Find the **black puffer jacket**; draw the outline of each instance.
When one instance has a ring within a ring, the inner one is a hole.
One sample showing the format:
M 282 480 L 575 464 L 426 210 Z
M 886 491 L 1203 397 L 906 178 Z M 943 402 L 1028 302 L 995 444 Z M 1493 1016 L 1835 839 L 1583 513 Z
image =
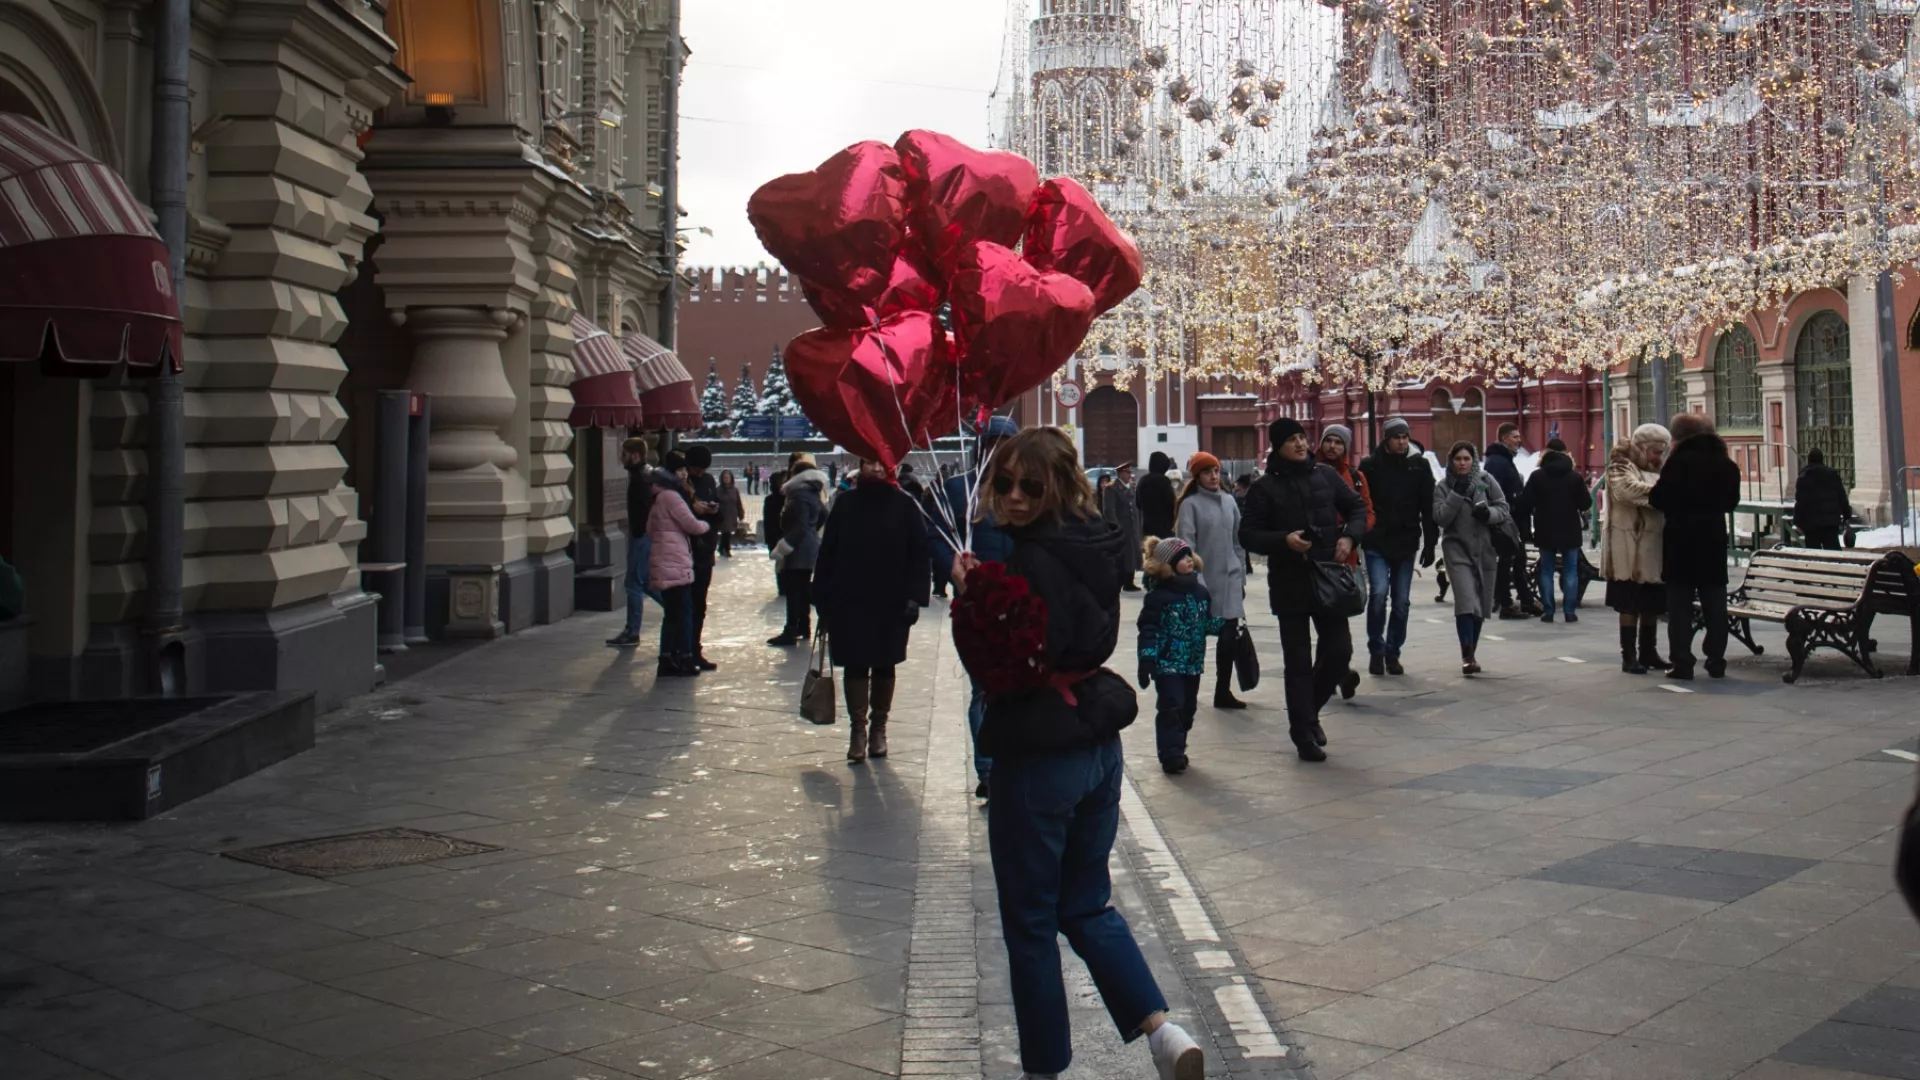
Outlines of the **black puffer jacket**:
M 1048 688 L 989 700 L 979 738 L 981 752 L 995 758 L 1087 748 L 1114 737 L 1137 716 L 1137 699 L 1130 682 L 1102 668 L 1117 646 L 1120 623 L 1120 559 L 1125 541 L 1118 527 L 1097 518 L 1091 521 L 1050 522 L 1006 531 L 1015 541 L 1007 560 L 1009 571 L 1025 579 L 1047 605 L 1045 660 L 1054 672 L 1089 674 L 1069 687 L 1076 701 L 1070 705 L 1058 689 Z
M 1338 539 L 1345 535 L 1358 544 L 1366 533 L 1366 507 L 1358 493 L 1346 484 L 1331 467 L 1315 462 L 1287 462 L 1276 453 L 1269 458 L 1267 472 L 1254 484 L 1246 500 L 1240 532 L 1241 545 L 1249 552 L 1269 556 L 1269 606 L 1275 615 L 1304 614 L 1312 610 L 1312 586 L 1309 574 L 1309 561 L 1333 562 Z M 1287 536 L 1296 531 L 1308 531 L 1313 546 L 1307 553 L 1296 553 L 1286 543 Z
M 1581 514 L 1591 509 L 1593 500 L 1585 480 L 1574 471 L 1572 458 L 1566 453 L 1550 450 L 1543 455 L 1540 465 L 1526 481 L 1519 504 L 1519 516 L 1530 520 L 1532 535 L 1543 552 L 1559 553 L 1582 545 Z
M 1173 482 L 1166 474 L 1171 467 L 1171 461 L 1165 453 L 1156 450 L 1150 457 L 1149 474 L 1138 481 L 1135 494 L 1143 535 L 1165 539 L 1175 532 L 1176 495 Z
M 1699 434 L 1680 440 L 1672 450 L 1649 497 L 1650 504 L 1666 516 L 1663 538 L 1663 576 L 1666 583 L 1713 587 L 1727 584 L 1728 517 L 1739 503 L 1741 476 L 1739 468 L 1730 458 L 1725 442 L 1716 434 Z
M 1398 561 L 1413 557 L 1421 550 L 1436 548 L 1439 531 L 1432 514 L 1434 481 L 1430 464 L 1425 457 L 1411 452 L 1397 456 L 1379 448 L 1361 463 L 1360 469 L 1368 484 L 1375 517 L 1373 526 L 1365 535 L 1364 546 L 1390 560 Z
M 1518 506 L 1525 488 L 1517 466 L 1515 452 L 1503 443 L 1496 441 L 1486 447 L 1482 463 L 1483 470 L 1500 484 L 1503 493 L 1510 507 Z M 1532 540 L 1527 518 L 1523 515 L 1516 515 L 1516 525 L 1523 539 Z
M 1801 527 L 1832 529 L 1841 527 L 1851 515 L 1851 508 L 1844 480 L 1837 470 L 1825 464 L 1809 464 L 1801 474 L 1797 482 L 1794 512 L 1794 522 Z

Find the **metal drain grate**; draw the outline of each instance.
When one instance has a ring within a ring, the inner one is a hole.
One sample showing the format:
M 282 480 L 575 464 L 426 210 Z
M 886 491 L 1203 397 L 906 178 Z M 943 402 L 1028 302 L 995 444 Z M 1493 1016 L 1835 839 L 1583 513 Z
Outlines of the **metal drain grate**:
M 227 858 L 313 877 L 329 877 L 416 864 L 501 850 L 496 846 L 405 828 L 390 828 L 359 833 L 296 841 L 225 852 Z

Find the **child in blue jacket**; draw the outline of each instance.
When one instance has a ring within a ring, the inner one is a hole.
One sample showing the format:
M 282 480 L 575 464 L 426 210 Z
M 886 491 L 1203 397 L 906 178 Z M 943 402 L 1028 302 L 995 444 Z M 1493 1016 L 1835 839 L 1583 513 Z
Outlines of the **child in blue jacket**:
M 1152 682 L 1157 689 L 1156 736 L 1158 756 L 1165 774 L 1178 775 L 1188 769 L 1187 733 L 1192 728 L 1208 651 L 1207 636 L 1219 636 L 1228 621 L 1210 616 L 1210 594 L 1199 578 L 1203 562 L 1185 540 L 1177 538 L 1148 538 L 1143 547 L 1143 574 L 1148 590 L 1138 622 L 1139 685 L 1144 689 Z

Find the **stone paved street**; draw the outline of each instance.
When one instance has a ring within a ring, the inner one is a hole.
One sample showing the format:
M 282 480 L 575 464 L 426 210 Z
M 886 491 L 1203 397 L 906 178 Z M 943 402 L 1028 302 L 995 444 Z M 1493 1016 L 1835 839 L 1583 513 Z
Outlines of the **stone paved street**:
M 962 716 L 966 689 L 937 607 L 922 623 L 900 680 L 891 759 L 850 768 L 843 760 L 845 724 L 815 729 L 793 715 L 804 659 L 762 645 L 779 618 L 765 561 L 748 550 L 718 573 L 709 630 L 719 674 L 654 684 L 652 645 L 626 654 L 602 646 L 618 616 L 583 616 L 471 650 L 324 717 L 316 749 L 149 822 L 124 826 L 8 826 L 0 830 L 0 1075 L 9 1080 L 468 1080 L 991 1078 L 1018 1076 L 1007 976 Z M 1329 707 L 1330 763 L 1303 767 L 1285 741 L 1274 621 L 1255 621 L 1267 676 L 1244 714 L 1201 709 L 1186 776 L 1166 778 L 1153 762 L 1150 703 L 1132 730 L 1115 900 L 1133 922 L 1180 1018 L 1208 1048 L 1213 1076 L 1383 1080 L 1858 1080 L 1920 1077 L 1920 930 L 1891 886 L 1893 824 L 1914 793 L 1914 680 L 1870 680 L 1829 654 L 1789 688 L 1778 632 L 1759 658 L 1736 646 L 1731 679 L 1680 686 L 1619 674 L 1610 615 L 1594 610 L 1577 626 L 1495 622 L 1481 651 L 1485 677 L 1459 679 L 1450 614 L 1419 581 L 1406 679 L 1367 680 L 1357 701 Z M 323 879 L 221 857 L 259 845 L 399 826 L 487 845 L 479 853 Z M 1121 1048 L 1084 971 L 1069 959 L 1079 1077 L 1151 1076 L 1143 1042 Z M 1910 648 L 1904 626 L 1878 635 L 1896 671 Z

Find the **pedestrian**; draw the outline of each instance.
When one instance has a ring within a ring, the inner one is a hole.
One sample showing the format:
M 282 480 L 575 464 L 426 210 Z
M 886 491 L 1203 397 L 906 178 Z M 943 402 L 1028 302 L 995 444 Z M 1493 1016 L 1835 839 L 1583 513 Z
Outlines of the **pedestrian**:
M 1410 593 L 1417 559 L 1420 568 L 1433 566 L 1438 542 L 1438 527 L 1434 519 L 1433 475 L 1426 457 L 1413 453 L 1408 420 L 1394 416 L 1383 425 L 1383 441 L 1359 468 L 1368 485 L 1372 518 L 1363 545 L 1369 583 L 1367 626 L 1370 676 L 1404 676 L 1401 656 L 1407 637 L 1410 614 Z
M 703 646 L 707 604 L 718 547 L 721 537 L 721 511 L 718 480 L 711 472 L 712 452 L 707 446 L 696 444 L 685 451 L 688 471 L 688 503 L 695 515 L 709 528 L 693 540 L 694 578 L 691 595 L 693 655 L 701 671 L 716 671 L 717 665 L 705 657 Z
M 1623 672 L 1640 675 L 1669 666 L 1657 651 L 1659 619 L 1667 607 L 1662 564 L 1665 516 L 1650 504 L 1649 499 L 1672 439 L 1667 427 L 1645 423 L 1612 447 L 1607 472 L 1601 573 L 1607 582 L 1606 604 L 1619 615 Z
M 1666 587 L 1671 679 L 1690 680 L 1694 677 L 1694 605 L 1697 598 L 1705 629 L 1703 649 L 1707 674 L 1716 679 L 1725 677 L 1728 618 L 1727 520 L 1739 504 L 1741 473 L 1706 415 L 1688 412 L 1675 416 L 1669 427 L 1675 442 L 1648 500 L 1666 516 L 1661 570 Z
M 782 534 L 771 553 L 779 567 L 786 601 L 786 622 L 782 631 L 766 643 L 778 647 L 789 647 L 811 637 L 811 582 L 821 542 L 820 531 L 826 519 L 825 493 L 830 483 L 828 476 L 817 467 L 811 454 L 795 454 L 790 475 L 782 486 Z
M 928 542 L 938 581 L 952 585 L 957 596 L 964 582 L 964 554 L 977 563 L 1008 562 L 1015 544 L 1012 535 L 999 525 L 985 496 L 975 500 L 975 476 L 986 468 L 1006 442 L 1021 431 L 1013 418 L 995 415 L 989 421 L 976 446 L 976 471 L 955 470 L 942 487 L 945 506 L 934 505 L 935 513 L 927 518 Z M 991 792 L 992 759 L 981 747 L 981 730 L 985 720 L 986 696 L 980 683 L 970 676 L 968 720 L 976 777 L 975 798 L 988 798 Z M 953 541 L 967 541 L 968 513 L 972 512 L 970 551 L 958 551 Z
M 625 587 L 627 610 L 622 631 L 605 641 L 609 647 L 630 647 L 638 644 L 645 602 L 650 588 L 649 561 L 651 542 L 647 532 L 654 487 L 650 464 L 650 449 L 644 438 L 632 437 L 623 441 L 619 460 L 628 473 L 626 530 L 628 534 Z
M 711 528 L 694 514 L 688 489 L 689 468 L 686 456 L 677 450 L 667 452 L 653 478 L 657 489 L 649 513 L 647 530 L 651 540 L 649 571 L 652 586 L 661 592 L 665 611 L 661 630 L 657 677 L 691 676 L 700 674 L 693 620 L 693 595 L 696 565 L 694 541 Z
M 784 470 L 769 475 L 767 491 L 763 501 L 762 533 L 765 546 L 770 554 L 781 540 L 784 529 L 783 517 L 784 497 L 781 489 L 788 475 Z M 785 597 L 785 580 L 775 562 L 777 596 Z
M 759 468 L 756 462 L 750 460 L 747 464 L 745 471 L 748 495 L 755 495 L 759 493 Z
M 1842 550 L 1841 534 L 1853 515 L 1844 479 L 1836 469 L 1825 464 L 1823 450 L 1813 447 L 1806 453 L 1807 464 L 1796 482 L 1793 521 L 1805 540 L 1806 546 L 1815 549 Z
M 887 728 L 896 685 L 896 669 L 906 658 L 910 630 L 929 601 L 928 546 L 919 508 L 897 484 L 893 473 L 883 462 L 861 459 L 855 489 L 836 501 L 828 516 L 811 587 L 833 664 L 844 669 L 843 688 L 850 725 L 849 764 L 888 756 Z
M 1255 473 L 1243 473 L 1234 480 L 1233 499 L 1243 515 L 1247 496 L 1256 477 Z M 1245 573 L 1249 579 L 1252 575 L 1253 565 L 1251 561 L 1251 553 L 1243 550 L 1243 561 Z
M 1360 496 L 1365 508 L 1365 528 L 1370 531 L 1376 521 L 1368 484 L 1363 474 L 1350 466 L 1349 446 L 1351 441 L 1351 429 L 1344 425 L 1332 423 L 1324 429 L 1318 451 L 1320 461 L 1333 469 L 1343 482 Z M 1360 681 L 1358 673 L 1350 668 L 1339 685 L 1343 700 L 1352 700 Z M 1357 546 L 1344 561 L 1355 568 L 1361 566 L 1362 550 Z
M 731 542 L 745 516 L 742 494 L 731 471 L 723 471 L 720 476 L 718 495 L 720 536 L 718 551 L 721 556 L 731 558 Z
M 1270 454 L 1266 473 L 1251 486 L 1239 535 L 1244 549 L 1268 556 L 1270 610 L 1278 617 L 1281 635 L 1284 689 L 1290 736 L 1302 761 L 1324 762 L 1327 737 L 1319 717 L 1320 710 L 1350 673 L 1352 645 L 1347 616 L 1318 608 L 1315 602 L 1314 563 L 1344 563 L 1358 545 L 1365 528 L 1365 508 L 1359 496 L 1331 468 L 1314 460 L 1304 428 L 1292 418 L 1279 418 L 1269 425 Z
M 1552 623 L 1556 607 L 1554 585 L 1556 574 L 1560 583 L 1560 606 L 1566 623 L 1578 622 L 1580 556 L 1584 531 L 1581 517 L 1592 508 L 1593 500 L 1584 478 L 1574 470 L 1574 463 L 1562 439 L 1550 438 L 1538 466 L 1525 483 L 1518 512 L 1532 523 L 1530 531 L 1539 549 L 1539 591 L 1543 622 Z
M 1124 1041 L 1145 1034 L 1159 1077 L 1198 1080 L 1204 1075 L 1204 1054 L 1184 1030 L 1166 1019 L 1167 1004 L 1124 919 L 1111 905 L 1109 861 L 1117 830 L 1124 764 L 1119 732 L 1138 710 L 1131 688 L 1101 671 L 1117 645 L 1120 617 L 1121 529 L 1100 515 L 1071 439 L 1056 427 L 1022 431 L 1001 445 L 986 470 L 985 509 L 1015 540 L 1006 566 L 1041 598 L 1049 612 L 1042 655 L 1055 676 L 1050 686 L 989 700 L 980 740 L 995 759 L 987 836 L 1006 945 L 1021 1064 L 1029 1078 L 1056 1076 L 1072 1062 L 1071 1025 L 1057 943 L 1062 934 L 1084 962 Z M 955 561 L 962 576 L 981 561 L 965 552 Z
M 1242 515 L 1240 504 L 1223 490 L 1221 464 L 1214 455 L 1203 452 L 1192 455 L 1187 464 L 1188 480 L 1178 502 L 1176 512 L 1176 535 L 1194 549 L 1203 567 L 1201 574 L 1210 599 L 1210 617 L 1223 620 L 1216 653 L 1216 677 L 1212 703 L 1214 708 L 1236 710 L 1248 707 L 1232 693 L 1233 660 L 1244 630 L 1244 599 L 1247 576 L 1246 555 L 1239 538 Z
M 1484 624 L 1494 610 L 1494 589 L 1499 576 L 1500 553 L 1494 538 L 1496 533 L 1506 533 L 1515 540 L 1512 513 L 1502 486 L 1479 465 L 1475 446 L 1462 440 L 1448 451 L 1449 470 L 1445 481 L 1435 486 L 1433 517 L 1443 532 L 1442 552 L 1453 587 L 1457 634 L 1461 649 L 1463 675 L 1472 676 L 1483 670 L 1477 662 L 1477 647 Z
M 1532 595 L 1532 579 L 1527 570 L 1527 544 L 1531 539 L 1524 519 L 1516 515 L 1514 525 L 1518 535 L 1518 542 L 1510 541 L 1503 532 L 1495 535 L 1495 543 L 1499 558 L 1496 592 L 1500 619 L 1518 619 L 1543 613 Z M 1517 423 L 1502 423 L 1499 428 L 1496 441 L 1488 447 L 1482 467 L 1500 486 L 1511 514 L 1518 507 L 1524 486 L 1515 458 L 1522 445 L 1522 436 Z
M 1111 484 L 1105 490 L 1101 510 L 1104 519 L 1116 525 L 1127 542 L 1121 558 L 1122 591 L 1141 591 L 1135 580 L 1135 576 L 1139 569 L 1141 544 L 1143 537 L 1133 484 L 1133 463 L 1123 462 L 1115 468 Z
M 1135 495 L 1141 530 L 1146 535 L 1164 537 L 1172 536 L 1175 530 L 1176 496 L 1174 483 L 1166 474 L 1174 467 L 1171 458 L 1164 452 L 1154 450 L 1149 459 L 1148 475 L 1138 480 Z
M 1178 776 L 1188 769 L 1187 738 L 1196 717 L 1199 689 L 1205 669 L 1208 636 L 1219 636 L 1231 622 L 1212 615 L 1213 601 L 1200 576 L 1205 564 L 1185 539 L 1149 537 L 1143 542 L 1143 576 L 1147 591 L 1137 623 L 1138 682 L 1142 689 L 1155 688 L 1157 696 L 1155 728 L 1157 757 L 1165 774 Z

